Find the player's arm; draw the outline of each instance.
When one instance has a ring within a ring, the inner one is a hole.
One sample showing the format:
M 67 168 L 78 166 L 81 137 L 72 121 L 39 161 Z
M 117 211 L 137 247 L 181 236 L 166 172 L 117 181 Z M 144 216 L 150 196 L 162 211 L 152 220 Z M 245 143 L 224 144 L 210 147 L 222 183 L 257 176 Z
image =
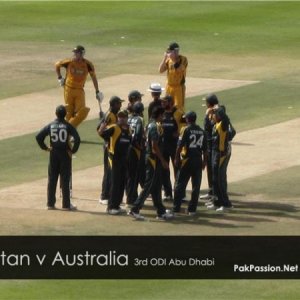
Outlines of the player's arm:
M 179 136 L 180 133 L 182 128 L 187 125 L 186 124 L 184 117 L 183 119 L 184 113 L 182 110 L 177 109 L 175 112 L 174 116 L 175 122 L 176 120 L 177 128 L 176 137 Z
M 58 63 L 55 64 L 55 69 L 58 79 L 62 78 L 61 71 L 61 65 Z
M 48 147 L 45 143 L 44 141 L 47 135 L 49 135 L 49 126 L 47 126 L 40 130 L 40 131 L 36 136 L 36 140 L 39 146 L 42 150 L 49 151 L 51 150 L 51 147 Z
M 142 143 L 144 135 L 144 129 L 142 121 L 139 121 L 137 124 L 134 137 L 133 144 L 137 146 L 137 147 L 141 149 L 142 147 Z
M 99 87 L 97 78 L 95 73 L 90 73 L 91 78 L 96 92 L 98 91 L 99 93 Z
M 68 59 L 56 62 L 55 66 L 55 70 L 57 75 L 58 81 L 61 86 L 63 86 L 65 82 L 65 79 L 62 77 L 61 70 L 62 67 L 67 68 L 69 63 L 70 63 L 70 60 L 66 60 Z
M 102 101 L 104 97 L 103 93 L 99 91 L 99 86 L 97 78 L 95 71 L 95 69 L 93 65 L 90 61 L 87 61 L 88 71 L 91 77 L 95 90 L 96 95 L 96 99 L 101 102 L 103 102 Z
M 227 150 L 225 145 L 226 143 L 226 141 L 227 131 L 224 131 L 222 128 L 222 124 L 220 123 L 218 123 L 216 127 L 216 129 L 218 136 L 218 148 L 221 157 L 226 155 L 227 154 L 226 151 Z
M 114 129 L 115 125 L 112 125 L 107 127 L 107 124 L 106 123 L 102 123 L 98 131 L 98 134 L 106 141 L 108 141 L 111 136 L 113 135 L 114 131 Z
M 204 136 L 202 144 L 202 170 L 204 170 L 207 165 L 207 159 L 208 155 L 207 150 L 207 137 L 205 132 L 204 131 Z
M 157 157 L 158 157 L 161 162 L 164 169 L 169 169 L 169 166 L 165 159 L 163 157 L 158 145 L 158 142 L 156 140 L 152 140 L 152 145 L 151 143 L 153 154 L 154 152 Z
M 175 157 L 174 163 L 176 167 L 177 165 L 177 168 L 180 164 L 180 154 L 183 148 L 183 146 L 177 146 Z
M 186 57 L 184 57 L 183 66 L 184 64 L 185 70 L 188 66 L 188 61 Z
M 80 141 L 80 137 L 76 129 L 70 124 L 69 123 L 70 127 L 70 134 L 74 139 L 74 144 L 71 150 L 72 154 L 76 153 L 78 150 L 80 145 L 81 139 Z
M 164 54 L 164 56 L 159 66 L 159 72 L 162 73 L 166 71 L 167 69 L 167 65 L 168 55 L 166 51 Z
M 159 143 L 159 135 L 157 127 L 151 126 L 150 126 L 149 130 L 149 134 L 151 137 L 151 145 L 152 151 L 158 158 L 161 162 L 164 169 L 169 169 L 169 166 L 165 159 L 164 159 L 162 154 L 159 148 L 158 141 Z

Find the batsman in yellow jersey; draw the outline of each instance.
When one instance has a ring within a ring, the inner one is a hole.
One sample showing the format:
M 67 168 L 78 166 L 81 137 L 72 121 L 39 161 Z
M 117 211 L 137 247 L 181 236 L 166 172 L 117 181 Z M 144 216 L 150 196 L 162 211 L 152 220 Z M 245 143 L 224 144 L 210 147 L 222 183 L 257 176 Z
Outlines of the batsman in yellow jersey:
M 64 97 L 67 111 L 66 120 L 76 128 L 87 116 L 91 108 L 86 107 L 85 98 L 84 85 L 86 81 L 88 73 L 90 74 L 95 88 L 96 94 L 96 98 L 99 102 L 99 106 L 103 99 L 103 94 L 99 90 L 98 83 L 93 64 L 91 62 L 84 58 L 85 50 L 83 46 L 79 45 L 73 49 L 74 57 L 70 59 L 65 59 L 57 62 L 55 65 L 58 78 L 59 84 L 64 87 Z M 62 67 L 66 69 L 66 74 L 64 79 L 61 73 L 61 69 Z
M 188 61 L 186 57 L 179 54 L 179 45 L 174 42 L 170 44 L 165 53 L 162 62 L 160 63 L 159 70 L 160 73 L 167 71 L 167 75 L 166 94 L 173 97 L 175 106 L 179 109 L 184 110 L 185 92 L 185 86 L 186 70 L 188 65 Z

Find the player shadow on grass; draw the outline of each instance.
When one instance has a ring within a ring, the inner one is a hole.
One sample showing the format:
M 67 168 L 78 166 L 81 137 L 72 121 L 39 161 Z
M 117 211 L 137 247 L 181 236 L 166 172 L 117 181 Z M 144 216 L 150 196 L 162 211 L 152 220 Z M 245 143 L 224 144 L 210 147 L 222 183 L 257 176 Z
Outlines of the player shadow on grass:
M 168 223 L 175 225 L 186 224 L 190 225 L 207 226 L 227 228 L 251 228 L 251 225 L 241 225 L 244 223 L 277 222 L 277 220 L 271 219 L 275 217 L 286 218 L 300 220 L 300 216 L 291 215 L 291 213 L 296 213 L 300 211 L 298 207 L 290 204 L 266 202 L 259 201 L 234 199 L 232 201 L 234 206 L 234 210 L 224 213 L 219 213 L 207 210 L 204 205 L 204 201 L 200 200 L 196 216 L 190 217 L 183 212 L 186 210 L 188 202 L 187 201 L 182 204 L 182 213 L 176 215 L 174 219 L 168 221 Z M 155 219 L 155 210 L 153 207 L 152 200 L 148 198 L 142 210 L 142 213 L 148 221 L 153 222 L 162 222 Z M 79 208 L 78 213 L 85 213 L 93 215 L 102 215 L 109 216 L 104 209 L 104 211 L 94 210 L 80 210 Z M 98 202 L 98 199 L 80 198 L 74 198 L 80 201 Z M 172 209 L 172 202 L 163 202 L 167 209 Z M 129 218 L 126 214 L 121 214 L 116 217 L 124 217 Z M 102 210 L 105 207 L 101 206 Z M 233 223 L 227 223 L 229 222 L 235 222 Z M 137 220 L 131 219 L 133 221 Z
M 291 204 L 280 203 L 266 202 L 252 202 L 251 203 L 249 199 L 247 202 L 239 200 L 233 200 L 234 206 L 238 211 L 239 214 L 246 215 L 250 215 L 270 217 L 276 217 L 300 220 L 300 216 L 292 215 L 299 212 L 300 212 L 300 208 Z

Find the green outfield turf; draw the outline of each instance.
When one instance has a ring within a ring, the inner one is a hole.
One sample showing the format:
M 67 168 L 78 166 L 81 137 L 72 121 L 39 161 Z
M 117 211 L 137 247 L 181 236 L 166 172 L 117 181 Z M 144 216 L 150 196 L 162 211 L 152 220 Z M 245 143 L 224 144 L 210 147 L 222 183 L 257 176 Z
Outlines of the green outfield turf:
M 298 13 L 300 4 L 296 2 L 221 2 L 217 3 L 201 2 L 186 3 L 182 2 L 75 2 L 41 2 L 1 2 L 0 35 L 2 42 L 0 46 L 1 52 L 9 61 L 5 64 L 6 70 L 0 76 L 0 98 L 56 86 L 53 65 L 55 61 L 69 55 L 71 49 L 78 43 L 85 45 L 87 50 L 87 56 L 94 61 L 100 77 L 122 73 L 156 73 L 158 64 L 168 43 L 173 40 L 179 41 L 183 52 L 190 56 L 189 74 L 200 77 L 243 79 L 256 79 L 276 78 L 291 74 L 297 75 L 299 41 L 298 36 Z M 10 79 L 11 72 L 16 80 Z M 11 61 L 15 56 L 16 62 Z
M 230 184 L 230 189 L 236 193 L 240 193 L 251 194 L 255 193 L 258 195 L 264 195 L 266 200 L 277 200 L 281 203 L 284 203 L 288 200 L 293 199 L 297 201 L 299 197 L 299 188 L 298 184 L 300 180 L 300 165 L 281 170 L 272 172 L 261 176 L 252 178 L 234 183 Z
M 59 300 L 117 300 L 122 299 L 127 300 L 174 300 L 186 299 L 209 300 L 221 300 L 225 299 L 236 300 L 244 299 L 255 300 L 280 300 L 284 299 L 295 300 L 299 299 L 300 295 L 298 287 L 298 281 L 276 281 L 266 280 L 262 281 L 254 280 L 243 280 L 239 281 L 229 280 L 224 281 L 218 280 L 204 280 L 200 281 L 196 280 L 148 280 L 150 281 L 140 280 L 133 281 L 127 280 L 121 280 L 117 281 L 108 280 L 98 281 L 94 280 L 76 281 L 67 280 L 63 281 L 52 280 L 54 281 L 0 281 L 0 294 L 1 300 L 15 299 L 22 300 L 50 300 L 54 299 Z M 1 297 L 1 292 L 7 296 Z
M 70 55 L 70 51 L 76 44 L 83 44 L 87 50 L 87 57 L 94 62 L 100 82 L 103 77 L 122 73 L 155 74 L 164 51 L 169 42 L 175 40 L 181 44 L 182 52 L 189 57 L 188 75 L 197 77 L 256 80 L 261 83 L 218 93 L 228 112 L 238 132 L 272 124 L 299 117 L 300 102 L 299 81 L 300 70 L 299 49 L 299 2 L 95 2 L 5 2 L 0 2 L 0 51 L 2 56 L 0 80 L 0 99 L 56 87 L 57 82 L 53 67 L 55 61 Z M 0 281 L 0 299 L 133 299 L 234 299 L 300 299 L 298 281 L 144 281 L 17 281 Z M 205 212 L 195 221 L 177 221 L 163 225 L 164 234 L 183 234 L 188 231 L 192 234 L 297 234 L 299 218 L 296 201 L 298 195 L 299 167 L 293 167 L 256 178 L 248 179 L 230 186 L 237 209 L 235 213 L 224 218 Z M 113 223 L 108 215 L 103 215 L 104 222 L 98 222 L 100 214 L 68 215 L 65 220 L 71 223 L 63 227 L 56 227 L 55 219 L 45 224 L 43 212 L 26 210 L 6 209 L 1 215 L 1 232 L 29 234 L 107 234 L 124 234 L 123 230 L 134 227 L 136 223 L 122 220 L 120 228 L 108 227 Z M 33 133 L 0 141 L 0 188 L 47 176 L 47 160 L 45 154 L 38 149 Z M 80 133 L 83 141 L 74 166 L 75 170 L 94 166 L 102 161 L 101 141 L 95 133 L 96 119 L 82 123 Z M 162 225 L 153 222 L 139 227 L 138 234 L 161 234 Z M 186 108 L 196 110 L 201 117 L 204 113 L 200 95 L 188 100 Z M 10 222 L 13 214 L 15 222 L 13 227 Z M 243 193 L 251 194 L 245 199 Z

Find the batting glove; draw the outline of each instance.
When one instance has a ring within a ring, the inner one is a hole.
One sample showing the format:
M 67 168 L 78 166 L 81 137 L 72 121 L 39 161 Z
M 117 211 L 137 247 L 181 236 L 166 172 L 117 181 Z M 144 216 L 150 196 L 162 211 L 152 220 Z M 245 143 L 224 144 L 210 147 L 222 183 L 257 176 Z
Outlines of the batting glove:
M 104 97 L 103 93 L 100 91 L 96 91 L 96 99 L 101 103 L 103 101 Z
M 63 77 L 59 77 L 58 80 L 60 86 L 64 86 L 65 82 L 65 79 Z

